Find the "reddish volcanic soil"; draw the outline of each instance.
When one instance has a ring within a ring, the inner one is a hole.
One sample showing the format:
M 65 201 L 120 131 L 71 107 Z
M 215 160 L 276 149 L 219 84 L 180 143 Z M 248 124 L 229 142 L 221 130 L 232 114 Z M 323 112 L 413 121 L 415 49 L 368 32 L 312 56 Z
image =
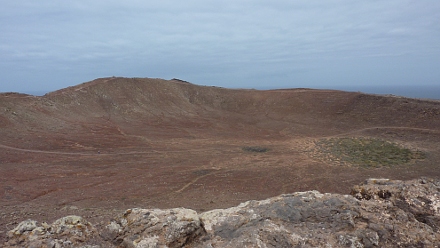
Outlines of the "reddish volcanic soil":
M 285 193 L 315 189 L 324 192 L 349 193 L 352 186 L 372 177 L 396 179 L 413 179 L 421 176 L 440 177 L 440 102 L 327 90 L 293 89 L 264 91 L 228 89 L 198 86 L 177 80 L 105 78 L 50 93 L 42 97 L 12 93 L 0 94 L 0 244 L 4 241 L 6 233 L 22 220 L 31 219 L 50 222 L 62 216 L 73 214 L 82 216 L 98 226 L 129 207 L 162 208 L 185 207 L 199 211 L 234 206 L 243 201 L 263 199 Z M 369 168 L 337 164 L 320 158 L 313 152 L 314 141 L 328 137 L 356 137 L 360 136 L 385 139 L 426 153 L 425 159 L 391 167 Z M 254 146 L 268 148 L 266 153 L 249 152 L 242 148 Z

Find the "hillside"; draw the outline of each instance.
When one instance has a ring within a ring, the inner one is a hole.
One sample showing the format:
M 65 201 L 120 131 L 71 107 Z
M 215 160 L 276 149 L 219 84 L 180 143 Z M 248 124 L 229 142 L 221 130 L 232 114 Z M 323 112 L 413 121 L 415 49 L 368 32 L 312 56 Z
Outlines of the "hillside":
M 0 95 L 2 112 L 0 116 L 2 132 L 11 140 L 4 140 L 3 145 L 16 144 L 15 139 L 40 133 L 62 139 L 75 139 L 64 135 L 76 134 L 78 139 L 70 142 L 84 142 L 81 136 L 88 137 L 92 134 L 114 135 L 121 143 L 120 135 L 137 135 L 141 133 L 166 138 L 209 136 L 214 138 L 218 135 L 230 137 L 257 135 L 264 137 L 267 135 L 284 137 L 310 135 L 330 135 L 368 127 L 393 127 L 430 128 L 439 126 L 439 102 L 429 102 L 405 98 L 377 96 L 337 91 L 301 89 L 260 91 L 252 90 L 235 90 L 212 87 L 204 87 L 181 82 L 176 80 L 109 78 L 96 80 L 50 93 L 42 97 L 35 97 L 18 94 Z M 45 149 L 44 144 L 29 144 L 20 142 L 19 146 L 23 148 Z M 17 130 L 21 135 L 8 135 L 9 130 Z M 91 143 L 85 146 L 95 147 L 100 145 Z M 61 149 L 55 145 L 46 148 Z
M 347 189 L 371 177 L 383 177 L 402 180 L 418 178 L 422 176 L 440 177 L 440 102 L 397 97 L 328 90 L 298 89 L 269 90 L 265 91 L 200 86 L 181 81 L 143 78 L 104 78 L 52 92 L 40 97 L 14 93 L 0 94 L 0 188 L 1 226 L 11 226 L 26 218 L 53 220 L 67 214 L 78 214 L 92 221 L 104 219 L 116 211 L 137 206 L 144 208 L 163 208 L 184 207 L 202 211 L 233 206 L 243 201 L 263 199 L 284 193 L 309 190 L 334 193 L 348 193 Z M 408 162 L 372 167 L 350 164 L 333 154 L 328 154 L 316 144 L 325 144 L 330 138 L 371 139 L 384 140 L 413 152 Z M 4 236 L 5 229 L 1 229 L 0 237 Z

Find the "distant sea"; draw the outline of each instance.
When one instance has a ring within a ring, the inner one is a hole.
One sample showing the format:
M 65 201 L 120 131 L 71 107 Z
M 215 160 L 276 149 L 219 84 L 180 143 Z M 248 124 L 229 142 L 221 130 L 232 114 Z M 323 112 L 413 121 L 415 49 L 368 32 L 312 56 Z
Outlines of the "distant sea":
M 440 85 L 438 86 L 379 86 L 354 86 L 336 87 L 335 89 L 347 91 L 352 91 L 373 94 L 387 95 L 391 95 L 407 97 L 412 98 L 427 99 L 440 100 Z
M 333 86 L 321 86 L 323 87 L 315 86 L 302 86 L 290 87 L 291 88 L 305 88 L 318 89 L 339 90 L 353 92 L 358 92 L 370 94 L 385 95 L 390 95 L 406 97 L 411 98 L 423 99 L 440 100 L 440 86 L 337 86 L 331 87 Z M 257 88 L 263 90 L 280 89 L 276 87 L 272 88 L 268 87 L 262 88 Z M 289 87 L 279 87 L 282 89 L 288 89 Z
M 46 94 L 47 93 L 49 92 L 46 91 L 29 91 L 31 92 L 26 92 L 26 94 L 28 94 L 36 96 L 42 96 Z
M 407 97 L 411 98 L 428 99 L 440 100 L 440 86 L 378 86 L 344 86 L 334 87 L 332 88 L 327 86 L 325 87 L 310 87 L 313 88 L 318 88 L 325 89 L 323 88 L 338 90 L 358 92 L 373 94 L 388 95 L 393 95 Z M 47 93 L 47 91 L 34 91 L 30 92 L 22 92 L 24 93 L 33 95 L 37 96 L 41 96 Z M 268 86 L 262 89 L 270 89 Z
M 11 93 L 11 92 L 15 93 L 19 93 L 31 95 L 36 96 L 42 96 L 49 92 L 47 91 L 1 91 L 0 89 L 0 93 Z

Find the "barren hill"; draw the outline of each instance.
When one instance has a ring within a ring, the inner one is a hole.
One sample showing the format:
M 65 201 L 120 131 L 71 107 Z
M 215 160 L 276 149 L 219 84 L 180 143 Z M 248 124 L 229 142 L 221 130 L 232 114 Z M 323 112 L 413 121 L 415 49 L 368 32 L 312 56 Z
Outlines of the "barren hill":
M 290 89 L 259 91 L 200 86 L 176 80 L 130 78 L 103 78 L 46 94 L 41 97 L 10 93 L 0 95 L 0 226 L 12 225 L 25 218 L 57 218 L 70 213 L 99 218 L 109 212 L 136 206 L 147 208 L 186 207 L 201 210 L 232 206 L 249 199 L 262 199 L 285 193 L 315 189 L 324 192 L 347 193 L 347 189 L 370 177 L 385 177 L 393 179 L 411 179 L 425 176 L 440 177 L 440 102 L 330 90 Z M 332 138 L 375 139 L 390 142 L 400 147 L 425 154 L 406 163 L 371 167 L 340 162 L 341 158 L 328 156 L 315 144 Z

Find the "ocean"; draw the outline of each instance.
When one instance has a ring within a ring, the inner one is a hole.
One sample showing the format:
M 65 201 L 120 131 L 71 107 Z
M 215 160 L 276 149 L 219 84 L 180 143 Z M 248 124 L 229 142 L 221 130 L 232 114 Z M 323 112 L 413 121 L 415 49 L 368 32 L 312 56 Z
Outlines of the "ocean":
M 334 89 L 349 91 L 361 92 L 366 93 L 372 94 L 389 95 L 401 96 L 405 97 L 414 98 L 425 99 L 440 100 L 440 85 L 438 86 L 379 86 L 353 86 L 337 87 Z
M 317 88 L 326 89 L 330 89 L 348 91 L 367 93 L 372 94 L 389 95 L 393 95 L 407 97 L 412 98 L 427 99 L 440 100 L 440 86 L 378 86 L 345 86 L 331 87 L 328 86 L 324 87 L 315 87 Z M 25 92 L 25 93 L 37 96 L 41 96 L 47 93 L 47 91 L 33 91 L 31 92 Z M 270 89 L 270 87 L 265 88 L 264 89 Z

